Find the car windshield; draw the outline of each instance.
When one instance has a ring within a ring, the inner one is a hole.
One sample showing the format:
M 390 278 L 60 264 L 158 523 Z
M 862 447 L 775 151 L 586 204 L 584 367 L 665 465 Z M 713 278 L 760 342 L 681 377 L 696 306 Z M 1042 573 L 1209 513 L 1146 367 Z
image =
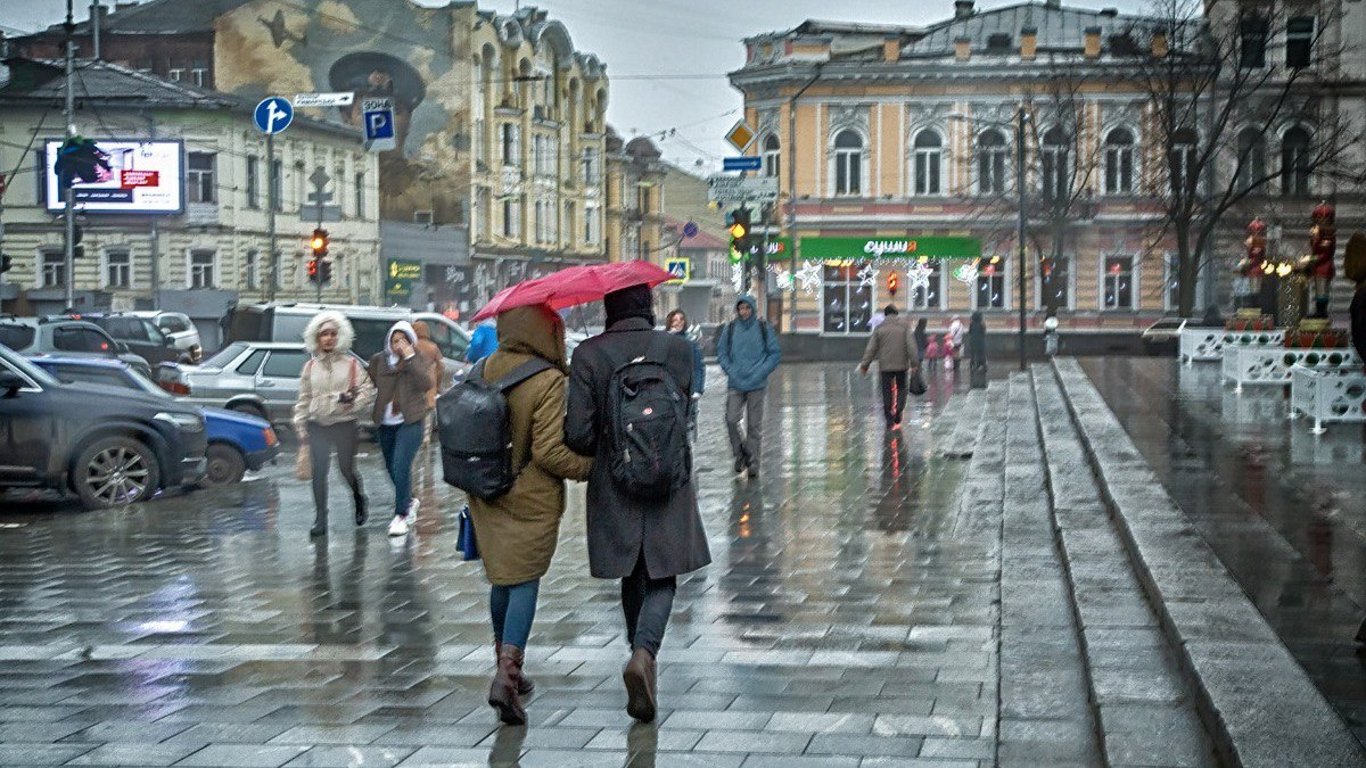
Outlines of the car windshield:
M 0 359 L 7 365 L 17 370 L 43 386 L 52 386 L 60 384 L 58 380 L 46 371 L 41 369 L 24 358 L 0 346 Z
M 246 349 L 247 345 L 240 342 L 232 342 L 216 354 L 201 363 L 202 367 L 206 367 L 221 368 L 225 367 L 235 359 Z

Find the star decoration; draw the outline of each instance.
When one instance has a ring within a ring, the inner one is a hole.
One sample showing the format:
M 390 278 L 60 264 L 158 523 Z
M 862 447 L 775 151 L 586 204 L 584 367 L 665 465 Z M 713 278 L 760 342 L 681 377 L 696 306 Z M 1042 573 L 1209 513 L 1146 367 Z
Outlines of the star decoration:
M 795 278 L 803 291 L 808 294 L 813 294 L 820 286 L 822 279 L 822 273 L 821 266 L 806 260 L 796 274 Z
M 860 287 L 872 287 L 876 281 L 877 275 L 877 271 L 872 264 L 867 264 L 857 273 L 860 283 Z
M 928 289 L 930 280 L 933 274 L 933 270 L 928 264 L 917 262 L 908 267 L 907 272 L 907 284 L 911 292 L 922 291 Z

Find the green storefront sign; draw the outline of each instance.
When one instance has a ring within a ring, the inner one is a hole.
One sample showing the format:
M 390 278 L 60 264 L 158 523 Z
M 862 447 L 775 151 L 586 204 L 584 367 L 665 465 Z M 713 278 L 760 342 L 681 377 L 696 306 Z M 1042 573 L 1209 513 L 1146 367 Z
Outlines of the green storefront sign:
M 885 237 L 804 237 L 800 239 L 801 259 L 817 261 L 838 260 L 882 260 L 927 258 L 932 259 L 975 259 L 981 257 L 981 242 L 978 238 L 957 236 L 921 236 L 905 238 Z
M 792 240 L 788 237 L 778 237 L 770 236 L 767 241 L 766 262 L 780 262 L 792 258 Z M 751 246 L 750 250 L 751 256 L 756 256 L 764 243 L 763 235 L 751 235 Z M 731 261 L 737 264 L 741 259 L 739 253 L 732 249 L 730 253 Z

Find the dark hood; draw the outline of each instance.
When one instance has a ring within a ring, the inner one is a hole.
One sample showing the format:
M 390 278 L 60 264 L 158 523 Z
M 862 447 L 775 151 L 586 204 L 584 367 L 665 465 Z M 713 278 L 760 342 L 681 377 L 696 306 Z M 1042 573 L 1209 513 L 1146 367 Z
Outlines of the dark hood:
M 618 290 L 607 294 L 603 300 L 608 327 L 621 320 L 632 318 L 642 318 L 648 320 L 651 325 L 655 324 L 653 309 L 653 296 L 648 286 L 642 284 Z

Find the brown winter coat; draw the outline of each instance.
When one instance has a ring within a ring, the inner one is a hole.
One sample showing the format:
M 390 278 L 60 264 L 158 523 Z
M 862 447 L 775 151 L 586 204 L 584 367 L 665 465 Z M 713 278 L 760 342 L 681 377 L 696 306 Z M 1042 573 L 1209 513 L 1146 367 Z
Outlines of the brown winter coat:
M 860 367 L 865 370 L 876 360 L 881 372 L 902 372 L 919 367 L 918 349 L 913 330 L 908 319 L 898 315 L 890 316 L 873 331 L 868 341 Z
M 539 306 L 513 309 L 498 316 L 499 349 L 486 359 L 484 372 L 487 379 L 498 379 L 537 356 L 557 366 L 531 377 L 507 393 L 514 466 L 523 467 L 510 492 L 492 501 L 468 500 L 487 579 L 494 585 L 516 585 L 542 576 L 547 572 L 557 545 L 560 520 L 565 509 L 565 479 L 584 480 L 589 476 L 593 460 L 575 454 L 564 445 L 566 383 L 564 327 L 558 316 L 547 308 Z
M 432 388 L 428 390 L 428 408 L 434 408 L 437 396 L 445 388 L 443 358 L 440 348 L 430 337 L 430 330 L 426 322 L 421 320 L 413 322 L 413 327 L 418 339 L 416 346 L 417 352 L 431 363 L 434 374 Z
M 372 356 L 368 365 L 369 374 L 375 385 L 376 391 L 372 417 L 376 425 L 381 425 L 391 402 L 406 424 L 422 422 L 431 411 L 427 396 L 436 379 L 432 364 L 416 350 L 417 335 L 406 322 L 399 322 L 386 336 L 386 349 Z M 397 330 L 405 333 L 414 347 L 414 354 L 391 365 L 388 357 L 391 349 L 389 340 Z

